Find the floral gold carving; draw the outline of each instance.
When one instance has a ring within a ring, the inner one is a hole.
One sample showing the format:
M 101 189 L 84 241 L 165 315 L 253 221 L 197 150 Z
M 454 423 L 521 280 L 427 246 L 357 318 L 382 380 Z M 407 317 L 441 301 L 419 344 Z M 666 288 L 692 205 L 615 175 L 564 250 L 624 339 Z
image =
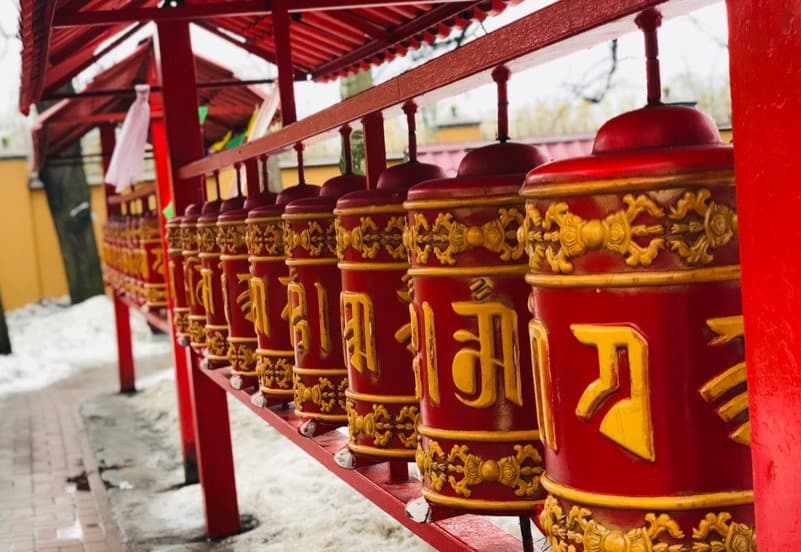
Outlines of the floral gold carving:
M 609 528 L 591 518 L 594 514 L 587 508 L 574 504 L 566 514 L 556 497 L 550 496 L 546 499 L 540 518 L 540 524 L 552 548 L 556 552 L 756 552 L 754 529 L 745 524 L 733 522 L 730 514 L 726 512 L 707 514 L 692 531 L 692 543 L 676 543 L 675 540 L 685 539 L 685 533 L 674 519 L 668 514 L 647 513 L 644 517 L 645 525 L 625 530 Z
M 216 242 L 220 252 L 223 254 L 238 254 L 246 247 L 245 236 L 245 224 L 235 224 L 233 225 L 227 225 L 218 227 L 217 231 Z
M 203 253 L 218 253 L 217 246 L 217 228 L 214 226 L 198 226 L 197 233 L 197 240 L 199 247 L 199 251 Z
M 711 200 L 711 193 L 706 189 L 702 189 L 696 192 L 685 192 L 681 199 L 670 209 L 669 218 L 674 221 L 670 228 L 670 234 L 675 237 L 669 240 L 670 247 L 680 255 L 688 265 L 705 264 L 712 262 L 714 258 L 710 251 L 728 243 L 737 235 L 737 213 L 726 205 L 719 204 Z M 690 215 L 695 215 L 698 219 L 686 221 Z M 688 243 L 687 238 L 694 241 Z
M 269 388 L 292 389 L 292 364 L 291 359 L 282 357 L 275 357 L 259 354 L 257 354 L 257 363 L 256 370 L 261 382 L 262 386 Z
M 737 216 L 734 208 L 712 201 L 710 190 L 702 188 L 695 191 L 686 191 L 673 205 L 660 205 L 646 194 L 625 194 L 621 200 L 627 206 L 600 219 L 586 220 L 572 212 L 567 202 L 551 202 L 542 210 L 532 202 L 527 202 L 525 221 L 519 231 L 519 239 L 524 242 L 532 270 L 538 271 L 547 265 L 553 273 L 568 274 L 575 270 L 572 261 L 592 251 L 605 251 L 624 257 L 626 264 L 631 267 L 650 266 L 662 250 L 674 251 L 689 266 L 708 264 L 714 260 L 713 251 L 735 239 L 737 234 Z
M 312 386 L 305 385 L 299 375 L 295 374 L 294 383 L 294 399 L 297 407 L 301 409 L 304 404 L 310 403 L 318 407 L 321 412 L 328 413 L 335 411 L 346 411 L 346 406 L 345 391 L 347 388 L 348 382 L 347 378 L 342 378 L 337 386 L 328 377 L 321 377 L 317 379 L 317 383 Z
M 512 448 L 515 454 L 496 459 L 485 459 L 472 453 L 467 445 L 454 444 L 447 455 L 437 441 L 427 440 L 427 448 L 418 447 L 416 460 L 422 474 L 430 480 L 431 487 L 439 493 L 447 483 L 458 496 L 469 498 L 472 493 L 472 488 L 485 482 L 498 483 L 512 489 L 515 496 L 523 498 L 533 497 L 540 488 L 540 477 L 543 472 L 543 460 L 538 450 L 531 444 L 515 444 Z
M 407 256 L 404 240 L 405 219 L 401 216 L 391 216 L 382 230 L 371 216 L 361 216 L 359 226 L 347 230 L 338 218 L 335 223 L 337 250 L 337 255 L 340 260 L 344 259 L 345 250 L 351 248 L 360 253 L 364 259 L 375 259 L 380 251 L 384 250 L 394 259 L 405 260 Z
M 299 231 L 294 230 L 289 223 L 285 223 L 284 228 L 284 235 L 283 237 L 287 253 L 296 248 L 300 248 L 308 252 L 308 256 L 317 257 L 324 255 L 336 255 L 336 239 L 333 219 L 325 228 L 316 220 L 310 220 L 305 228 Z
M 247 228 L 245 239 L 248 249 L 249 255 L 260 256 L 282 256 L 285 254 L 284 249 L 283 227 L 279 224 L 266 224 L 262 225 L 254 224 L 250 224 Z
M 247 342 L 229 342 L 227 355 L 231 365 L 232 370 L 239 372 L 252 372 L 256 363 L 255 348 L 255 343 Z
M 383 448 L 387 446 L 395 435 L 407 449 L 416 449 L 418 438 L 416 428 L 419 418 L 419 410 L 417 406 L 409 405 L 403 406 L 396 416 L 392 415 L 384 404 L 372 404 L 372 412 L 362 415 L 356 412 L 352 400 L 347 400 L 348 424 L 351 442 L 355 442 L 359 436 L 372 438 L 374 446 Z
M 225 333 L 215 329 L 205 329 L 205 343 L 207 351 L 210 355 L 218 357 L 224 357 L 227 353 L 227 342 Z
M 523 243 L 518 240 L 518 228 L 524 224 L 524 215 L 518 208 L 499 208 L 497 218 L 478 226 L 465 224 L 455 219 L 453 213 L 447 212 L 438 213 L 433 223 L 422 213 L 415 213 L 407 240 L 411 247 L 413 257 L 421 264 L 426 264 L 432 253 L 442 265 L 452 265 L 456 263 L 455 255 L 471 249 L 481 247 L 498 254 L 501 261 L 516 261 L 521 257 L 524 251 Z

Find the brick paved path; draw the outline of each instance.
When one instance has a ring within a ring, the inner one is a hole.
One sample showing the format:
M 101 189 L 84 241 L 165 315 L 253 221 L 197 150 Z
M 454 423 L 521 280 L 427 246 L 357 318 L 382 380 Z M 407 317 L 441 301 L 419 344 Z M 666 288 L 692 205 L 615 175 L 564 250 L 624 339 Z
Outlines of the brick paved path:
M 78 406 L 87 398 L 103 393 L 113 393 L 118 387 L 115 364 L 86 369 L 75 377 L 57 383 L 49 388 L 0 398 L 0 551 L 120 551 L 124 548 L 109 509 L 107 497 L 85 434 Z M 141 375 L 145 367 L 165 369 L 165 362 L 146 362 L 139 365 Z

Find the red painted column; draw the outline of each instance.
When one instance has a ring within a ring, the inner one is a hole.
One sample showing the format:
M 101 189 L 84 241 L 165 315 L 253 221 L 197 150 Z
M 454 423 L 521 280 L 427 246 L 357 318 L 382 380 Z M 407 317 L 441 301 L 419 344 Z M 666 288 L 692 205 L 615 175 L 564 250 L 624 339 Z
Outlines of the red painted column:
M 167 143 L 173 176 L 170 180 L 176 212 L 182 212 L 190 203 L 201 201 L 202 178 L 180 181 L 175 176 L 175 170 L 187 163 L 203 157 L 204 151 L 199 120 L 194 57 L 192 53 L 188 22 L 164 22 L 157 25 L 157 62 L 160 70 Z M 203 494 L 207 535 L 211 538 L 220 538 L 237 533 L 240 528 L 234 473 L 226 393 L 200 370 L 198 357 L 187 349 L 191 389 L 198 469 Z
M 177 343 L 174 327 L 174 299 L 171 288 L 167 285 L 168 303 L 167 311 L 170 323 L 173 351 L 179 420 L 184 464 L 185 482 L 191 484 L 198 482 L 197 459 L 189 374 L 186 353 Z M 170 165 L 163 114 L 159 113 L 161 106 L 153 105 L 151 111 L 150 131 L 153 150 L 157 187 L 157 196 L 159 216 L 159 226 L 161 233 L 163 251 L 166 259 L 168 259 L 165 227 L 166 221 L 162 212 L 172 200 Z
M 278 74 L 278 87 L 281 105 L 282 123 L 284 127 L 297 121 L 294 93 L 294 70 L 292 64 L 290 40 L 290 19 L 288 11 L 288 0 L 274 0 L 272 15 L 276 53 L 276 62 Z
M 381 111 L 371 113 L 362 119 L 364 137 L 365 161 L 367 184 L 368 189 L 375 189 L 380 175 L 386 168 L 386 152 L 384 132 L 383 117 Z
M 117 293 L 113 291 L 113 300 L 118 357 L 118 374 L 121 393 L 135 393 L 135 374 L 130 323 L 130 314 L 128 306 L 121 300 Z M 107 171 L 116 142 L 115 131 L 115 126 L 110 124 L 100 126 L 102 161 L 104 176 Z M 116 195 L 113 186 L 104 183 L 106 200 L 112 195 Z M 106 213 L 108 217 L 117 212 L 120 207 L 109 205 L 107 200 L 106 205 Z
M 801 263 L 798 246 L 801 241 L 799 177 L 801 173 L 801 159 L 795 150 L 801 141 L 801 103 L 797 98 L 801 83 L 801 5 L 797 0 L 762 2 L 751 0 L 728 0 L 729 38 L 735 157 L 748 380 L 758 549 L 767 551 L 794 550 L 801 538 L 801 524 L 798 514 L 801 509 L 801 471 L 798 466 L 801 455 L 801 328 Z

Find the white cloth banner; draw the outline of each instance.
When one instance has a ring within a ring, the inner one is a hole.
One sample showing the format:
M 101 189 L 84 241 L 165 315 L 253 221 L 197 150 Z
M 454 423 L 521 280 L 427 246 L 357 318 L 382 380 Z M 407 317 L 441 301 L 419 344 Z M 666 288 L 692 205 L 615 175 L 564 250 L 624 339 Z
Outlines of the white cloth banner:
M 142 181 L 144 169 L 144 158 L 150 119 L 149 92 L 149 85 L 138 85 L 135 87 L 136 97 L 128 111 L 114 149 L 104 182 L 115 186 L 115 191 L 120 192 L 127 187 Z

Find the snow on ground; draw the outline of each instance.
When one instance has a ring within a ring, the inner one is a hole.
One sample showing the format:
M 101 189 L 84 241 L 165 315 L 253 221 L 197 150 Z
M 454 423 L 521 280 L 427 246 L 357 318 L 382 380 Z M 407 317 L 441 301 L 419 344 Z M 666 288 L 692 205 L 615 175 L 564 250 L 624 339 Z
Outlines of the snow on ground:
M 66 297 L 55 300 L 44 300 L 6 313 L 13 353 L 8 356 L 0 356 L 0 397 L 10 393 L 38 389 L 100 363 L 116 362 L 116 341 L 112 301 L 106 295 L 99 295 L 70 307 Z M 131 324 L 134 346 L 134 354 L 138 357 L 147 357 L 162 354 L 169 351 L 169 343 L 165 336 L 154 336 L 141 316 L 131 315 Z
M 99 465 L 115 467 L 104 471 L 102 476 L 112 488 L 108 490 L 115 518 L 130 550 L 236 550 L 282 551 L 287 550 L 368 550 L 401 551 L 432 550 L 426 544 L 299 449 L 233 398 L 229 400 L 233 448 L 235 459 L 240 513 L 255 519 L 257 526 L 252 530 L 217 543 L 203 541 L 203 511 L 199 485 L 181 486 L 183 475 L 176 428 L 174 381 L 154 376 L 152 384 L 134 397 L 112 396 L 98 398 L 85 404 L 82 411 L 89 429 L 90 441 L 98 456 Z M 497 525 L 519 536 L 518 518 L 497 518 Z

